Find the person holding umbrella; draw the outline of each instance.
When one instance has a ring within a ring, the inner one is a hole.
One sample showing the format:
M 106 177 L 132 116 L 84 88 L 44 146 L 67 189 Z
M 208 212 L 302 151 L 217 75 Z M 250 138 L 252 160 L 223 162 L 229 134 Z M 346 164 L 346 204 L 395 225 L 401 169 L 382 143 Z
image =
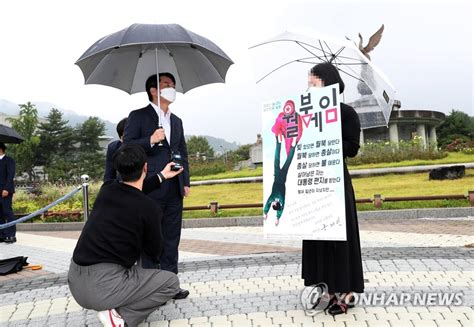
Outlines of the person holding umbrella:
M 304 240 L 302 252 L 302 276 L 305 286 L 311 286 L 322 282 L 327 284 L 330 298 L 327 308 L 330 314 L 335 315 L 347 312 L 348 308 L 353 307 L 353 296 L 351 292 L 364 293 L 364 284 L 359 231 L 354 192 L 346 164 L 344 161 L 344 181 L 346 216 L 346 227 L 347 241 L 330 241 Z M 358 116 L 353 108 L 341 102 L 341 115 L 343 154 L 344 158 L 356 156 L 359 148 L 360 124 Z M 344 90 L 344 84 L 337 69 L 330 63 L 321 63 L 311 69 L 309 77 L 309 87 L 321 87 L 338 84 L 341 94 Z M 335 293 L 340 295 L 338 300 Z
M 162 224 L 164 243 L 163 250 L 160 260 L 160 268 L 178 274 L 178 248 L 180 240 L 182 221 L 183 197 L 188 196 L 190 191 L 189 168 L 188 164 L 186 143 L 181 119 L 171 113 L 169 106 L 175 99 L 176 93 L 175 89 L 176 81 L 173 75 L 169 73 L 159 73 L 159 85 L 157 81 L 157 75 L 150 76 L 146 82 L 146 90 L 150 104 L 143 108 L 130 112 L 124 134 L 124 143 L 138 143 L 146 150 L 149 169 L 149 174 L 155 174 L 165 166 L 173 155 L 179 154 L 184 168 L 183 173 L 164 183 L 161 187 L 148 195 L 156 202 L 163 212 Z M 181 300 L 189 295 L 189 291 L 183 289 L 174 297 Z M 153 263 L 144 258 L 143 265 L 149 268 L 155 267 Z
M 189 172 L 185 139 L 181 120 L 169 111 L 169 106 L 175 99 L 176 91 L 184 93 L 194 88 L 213 83 L 224 83 L 227 72 L 233 61 L 212 41 L 177 24 L 134 24 L 119 31 L 102 37 L 86 50 L 76 62 L 82 71 L 87 84 L 98 84 L 110 86 L 124 91 L 130 94 L 146 91 L 151 104 L 146 107 L 132 112 L 129 116 L 124 135 L 124 143 L 140 143 L 147 153 L 149 173 L 157 172 L 170 160 L 170 156 L 181 160 L 184 170 L 180 176 L 165 182 L 163 187 L 149 195 L 164 209 L 163 226 L 163 233 L 165 237 L 164 251 L 160 261 L 161 269 L 177 272 L 178 251 L 181 229 L 183 197 L 189 195 Z M 185 298 L 190 293 L 183 289 L 175 298 Z M 158 267 L 152 263 L 144 261 L 146 267 Z M 150 76 L 154 72 L 160 76 L 159 84 L 156 75 Z
M 0 143 L 0 197 L 0 224 L 10 222 L 15 220 L 12 208 L 12 200 L 15 189 L 14 185 L 15 167 L 15 163 L 14 159 L 6 155 L 6 146 L 4 143 Z M 0 242 L 11 243 L 16 243 L 16 227 L 15 225 L 8 228 L 0 229 Z

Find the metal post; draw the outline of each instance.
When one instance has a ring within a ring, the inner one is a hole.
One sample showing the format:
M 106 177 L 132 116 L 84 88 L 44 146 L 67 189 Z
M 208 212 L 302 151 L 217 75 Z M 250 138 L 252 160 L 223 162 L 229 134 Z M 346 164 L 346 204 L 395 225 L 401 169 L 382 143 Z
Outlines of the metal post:
M 211 214 L 215 214 L 214 215 L 218 213 L 218 211 L 219 205 L 218 207 L 218 202 L 210 202 L 210 205 L 209 206 Z
M 85 175 L 81 175 L 82 186 L 83 194 L 83 206 L 84 218 L 84 222 L 87 222 L 89 213 L 89 201 L 88 196 L 89 196 L 88 192 L 88 188 L 89 184 L 88 183 L 90 179 L 88 175 L 84 174 Z
M 382 194 L 375 194 L 374 197 L 374 205 L 376 208 L 380 208 L 382 207 L 383 199 L 381 195 Z

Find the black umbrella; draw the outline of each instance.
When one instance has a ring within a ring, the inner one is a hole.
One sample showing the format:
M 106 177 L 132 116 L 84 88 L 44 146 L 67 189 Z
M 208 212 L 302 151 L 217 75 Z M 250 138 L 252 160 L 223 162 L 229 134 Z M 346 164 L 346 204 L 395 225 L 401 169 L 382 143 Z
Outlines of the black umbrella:
M 0 275 L 5 275 L 18 272 L 22 270 L 24 266 L 28 265 L 27 259 L 28 257 L 19 256 L 17 257 L 16 257 L 0 260 Z
M 0 142 L 3 143 L 11 143 L 18 144 L 24 141 L 24 139 L 17 131 L 10 127 L 0 124 Z

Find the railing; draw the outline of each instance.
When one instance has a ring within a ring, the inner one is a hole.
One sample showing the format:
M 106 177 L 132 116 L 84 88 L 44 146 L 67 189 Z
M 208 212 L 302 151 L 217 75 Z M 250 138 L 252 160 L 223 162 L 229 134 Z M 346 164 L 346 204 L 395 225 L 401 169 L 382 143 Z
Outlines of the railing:
M 470 206 L 474 208 L 474 190 L 470 190 L 467 195 L 441 195 L 419 196 L 397 197 L 384 197 L 380 194 L 375 194 L 373 198 L 364 198 L 356 199 L 356 203 L 373 203 L 376 208 L 381 208 L 384 201 L 385 202 L 410 201 L 444 200 L 462 200 L 466 199 L 470 202 Z M 263 203 L 247 204 L 225 204 L 221 205 L 217 202 L 213 201 L 209 205 L 199 206 L 186 207 L 182 210 L 192 211 L 190 210 L 209 210 L 213 214 L 217 214 L 219 209 L 233 209 L 256 208 L 263 208 Z
M 49 209 L 73 196 L 77 193 L 82 190 L 83 192 L 83 207 L 84 221 L 87 221 L 88 217 L 89 210 L 88 201 L 88 183 L 90 179 L 88 175 L 81 175 L 82 185 L 78 187 L 75 187 L 72 191 L 65 195 L 42 208 L 32 213 L 23 215 L 15 214 L 16 217 L 21 216 L 21 217 L 12 221 L 6 223 L 0 224 L 0 230 L 8 228 L 13 226 L 17 224 L 28 220 L 40 215 L 45 215 Z
M 375 194 L 373 198 L 366 198 L 356 199 L 356 203 L 373 203 L 376 208 L 381 208 L 384 201 L 385 202 L 389 202 L 410 201 L 417 201 L 440 200 L 462 200 L 466 199 L 469 200 L 471 206 L 474 206 L 474 191 L 469 191 L 468 195 L 443 195 L 421 196 L 395 197 L 384 197 L 380 194 Z
M 469 190 L 467 195 L 460 194 L 454 195 L 440 195 L 418 196 L 396 197 L 384 197 L 380 194 L 374 194 L 374 198 L 362 198 L 356 199 L 356 203 L 373 203 L 375 208 L 381 208 L 384 202 L 415 201 L 444 200 L 468 200 L 471 207 L 474 207 L 474 190 Z M 243 204 L 220 204 L 216 201 L 212 201 L 208 205 L 190 206 L 182 208 L 185 211 L 209 210 L 211 214 L 217 214 L 220 209 L 234 209 L 257 208 L 263 208 L 263 203 Z M 75 211 L 63 211 L 57 212 L 51 211 L 47 211 L 42 214 L 46 217 L 51 216 L 69 217 L 72 216 L 79 216 L 84 212 L 77 210 Z M 16 214 L 16 216 L 24 216 L 27 214 Z

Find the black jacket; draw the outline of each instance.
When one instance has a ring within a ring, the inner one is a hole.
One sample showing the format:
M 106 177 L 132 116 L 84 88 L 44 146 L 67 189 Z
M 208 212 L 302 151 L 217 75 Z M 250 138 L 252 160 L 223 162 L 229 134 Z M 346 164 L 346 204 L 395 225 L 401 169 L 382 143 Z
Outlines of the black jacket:
M 14 193 L 15 191 L 14 181 L 13 181 L 15 174 L 15 160 L 10 157 L 6 155 L 0 161 L 0 193 L 4 190 L 8 191 L 10 195 Z
M 84 227 L 73 254 L 73 260 L 77 265 L 86 266 L 101 263 L 114 263 L 129 268 L 139 259 L 141 254 L 144 253 L 151 258 L 155 258 L 157 262 L 162 250 L 162 242 L 161 223 L 162 213 L 156 203 L 144 194 L 160 186 L 158 177 L 152 176 L 146 179 L 143 192 L 129 185 L 115 181 L 108 181 L 103 184 L 96 199 L 89 218 Z
M 151 104 L 146 107 L 132 111 L 129 115 L 124 132 L 124 143 L 136 143 L 142 145 L 147 154 L 148 170 L 149 175 L 162 171 L 166 164 L 170 162 L 172 152 L 179 152 L 182 158 L 184 171 L 176 177 L 178 179 L 181 195 L 184 196 L 184 186 L 190 186 L 188 157 L 184 132 L 181 119 L 172 113 L 170 118 L 171 126 L 171 140 L 165 140 L 163 146 L 156 145 L 152 147 L 150 143 L 150 137 L 158 127 L 158 116 Z M 156 199 L 163 198 L 169 191 L 168 185 L 173 181 L 165 181 L 161 187 L 149 195 Z
M 113 161 L 112 159 L 115 152 L 119 149 L 122 144 L 123 143 L 119 140 L 115 140 L 108 144 L 108 146 L 106 154 L 105 171 L 104 176 L 104 182 L 117 179 L 117 173 L 113 166 Z

